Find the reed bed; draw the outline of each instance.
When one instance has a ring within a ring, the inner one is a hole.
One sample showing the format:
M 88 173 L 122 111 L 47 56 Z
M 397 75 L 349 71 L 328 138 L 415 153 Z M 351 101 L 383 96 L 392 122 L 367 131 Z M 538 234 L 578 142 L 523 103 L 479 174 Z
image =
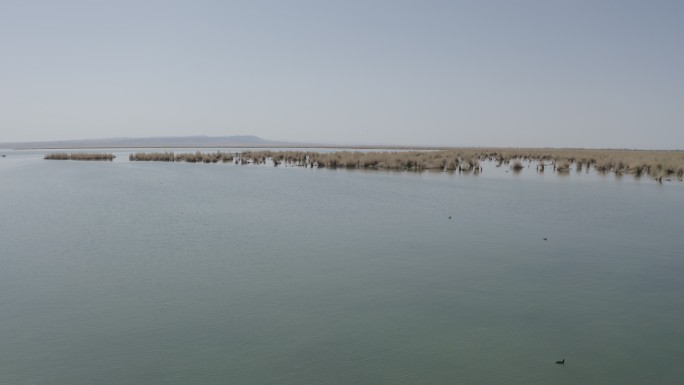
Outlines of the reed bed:
M 110 153 L 68 153 L 60 152 L 58 153 L 50 153 L 45 155 L 43 159 L 50 160 L 71 160 L 94 161 L 111 161 L 116 157 Z
M 608 150 L 575 149 L 503 148 L 451 148 L 431 151 L 425 150 L 374 152 L 348 151 L 327 152 L 255 150 L 234 154 L 219 152 L 204 153 L 200 152 L 176 154 L 172 152 L 131 154 L 129 159 L 133 161 L 158 161 L 211 163 L 222 162 L 232 162 L 243 165 L 255 164 L 260 165 L 266 164 L 316 168 L 417 171 L 432 170 L 466 173 L 477 173 L 482 172 L 481 162 L 493 162 L 497 167 L 508 165 L 515 172 L 521 172 L 524 168 L 536 165 L 536 170 L 543 173 L 546 167 L 552 167 L 554 172 L 565 174 L 574 169 L 578 172 L 614 173 L 618 175 L 629 174 L 639 177 L 648 176 L 662 182 L 663 178 L 684 179 L 684 151 Z
M 219 151 L 215 152 L 205 153 L 199 151 L 192 153 L 182 153 L 176 154 L 173 152 L 138 153 L 129 154 L 129 161 L 150 161 L 173 162 L 204 163 L 231 162 L 234 158 L 234 154 Z
M 684 178 L 684 151 L 609 150 L 577 149 L 454 148 L 444 150 L 428 151 L 374 152 L 343 151 L 324 153 L 305 151 L 250 151 L 241 153 L 239 164 L 264 164 L 271 158 L 274 165 L 285 164 L 304 167 L 417 171 L 428 170 L 439 170 L 477 173 L 483 171 L 480 162 L 494 162 L 498 166 L 509 163 L 514 171 L 519 172 L 525 168 L 523 163 L 536 164 L 538 172 L 543 172 L 546 166 L 551 166 L 556 173 L 567 173 L 573 168 L 577 171 L 595 171 L 600 173 L 631 174 L 638 177 L 647 175 L 657 180 L 668 177 Z

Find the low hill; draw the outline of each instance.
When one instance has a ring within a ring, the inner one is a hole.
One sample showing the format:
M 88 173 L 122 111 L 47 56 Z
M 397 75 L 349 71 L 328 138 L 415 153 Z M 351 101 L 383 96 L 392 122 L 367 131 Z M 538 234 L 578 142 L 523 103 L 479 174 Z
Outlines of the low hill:
M 130 148 L 167 147 L 261 147 L 293 145 L 294 143 L 266 140 L 256 136 L 246 135 L 240 136 L 221 136 L 217 137 L 205 136 L 161 137 L 129 138 L 112 138 L 57 141 L 24 142 L 4 143 L 0 143 L 0 148 L 12 148 L 17 149 L 40 148 Z

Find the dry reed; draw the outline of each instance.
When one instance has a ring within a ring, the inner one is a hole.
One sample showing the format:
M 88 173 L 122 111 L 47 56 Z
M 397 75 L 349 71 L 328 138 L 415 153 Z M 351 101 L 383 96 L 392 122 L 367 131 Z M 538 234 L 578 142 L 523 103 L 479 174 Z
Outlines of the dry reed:
M 71 160 L 94 161 L 111 161 L 116 157 L 110 153 L 68 153 L 60 152 L 58 153 L 50 153 L 45 155 L 43 159 L 52 160 Z
M 172 152 L 142 153 L 129 154 L 129 161 L 150 161 L 173 162 L 204 163 L 231 162 L 235 157 L 230 153 L 225 153 L 220 151 L 208 153 L 198 151 L 193 153 L 184 153 L 176 154 Z
M 637 176 L 647 175 L 657 180 L 669 177 L 675 177 L 681 180 L 684 176 L 684 151 L 608 150 L 575 149 L 503 148 L 452 148 L 432 151 L 422 150 L 373 152 L 349 151 L 322 152 L 308 151 L 283 151 L 261 150 L 246 151 L 234 155 L 223 152 L 175 154 L 171 152 L 130 154 L 129 160 L 172 161 L 214 163 L 220 161 L 245 165 L 252 164 L 267 164 L 315 168 L 420 171 L 426 170 L 457 171 L 467 173 L 477 173 L 483 171 L 480 162 L 494 162 L 498 168 L 504 164 L 512 164 L 511 169 L 520 173 L 524 168 L 523 162 L 536 163 L 538 172 L 544 172 L 545 166 L 552 165 L 555 172 L 566 173 L 573 167 L 578 171 L 623 174 L 631 174 Z

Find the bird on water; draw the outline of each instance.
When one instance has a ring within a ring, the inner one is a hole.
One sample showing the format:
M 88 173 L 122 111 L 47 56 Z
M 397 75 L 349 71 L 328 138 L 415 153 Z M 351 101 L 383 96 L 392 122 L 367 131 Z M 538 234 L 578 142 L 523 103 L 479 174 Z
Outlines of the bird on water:
M 561 365 L 565 363 L 565 359 L 564 358 L 561 360 L 555 361 L 556 364 L 561 364 Z

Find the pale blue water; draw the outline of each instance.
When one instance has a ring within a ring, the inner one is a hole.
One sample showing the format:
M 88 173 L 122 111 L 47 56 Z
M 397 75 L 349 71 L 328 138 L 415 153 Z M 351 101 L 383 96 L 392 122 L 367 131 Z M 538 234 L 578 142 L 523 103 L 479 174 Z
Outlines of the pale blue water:
M 684 182 L 660 185 L 651 181 L 571 173 L 568 177 L 524 171 L 520 176 L 491 168 L 478 176 L 441 173 L 368 172 L 238 165 L 126 162 L 127 151 L 117 162 L 43 161 L 37 152 L 8 152 L 0 160 L 0 384 L 679 384 L 684 376 Z M 565 366 L 552 363 L 566 357 Z

